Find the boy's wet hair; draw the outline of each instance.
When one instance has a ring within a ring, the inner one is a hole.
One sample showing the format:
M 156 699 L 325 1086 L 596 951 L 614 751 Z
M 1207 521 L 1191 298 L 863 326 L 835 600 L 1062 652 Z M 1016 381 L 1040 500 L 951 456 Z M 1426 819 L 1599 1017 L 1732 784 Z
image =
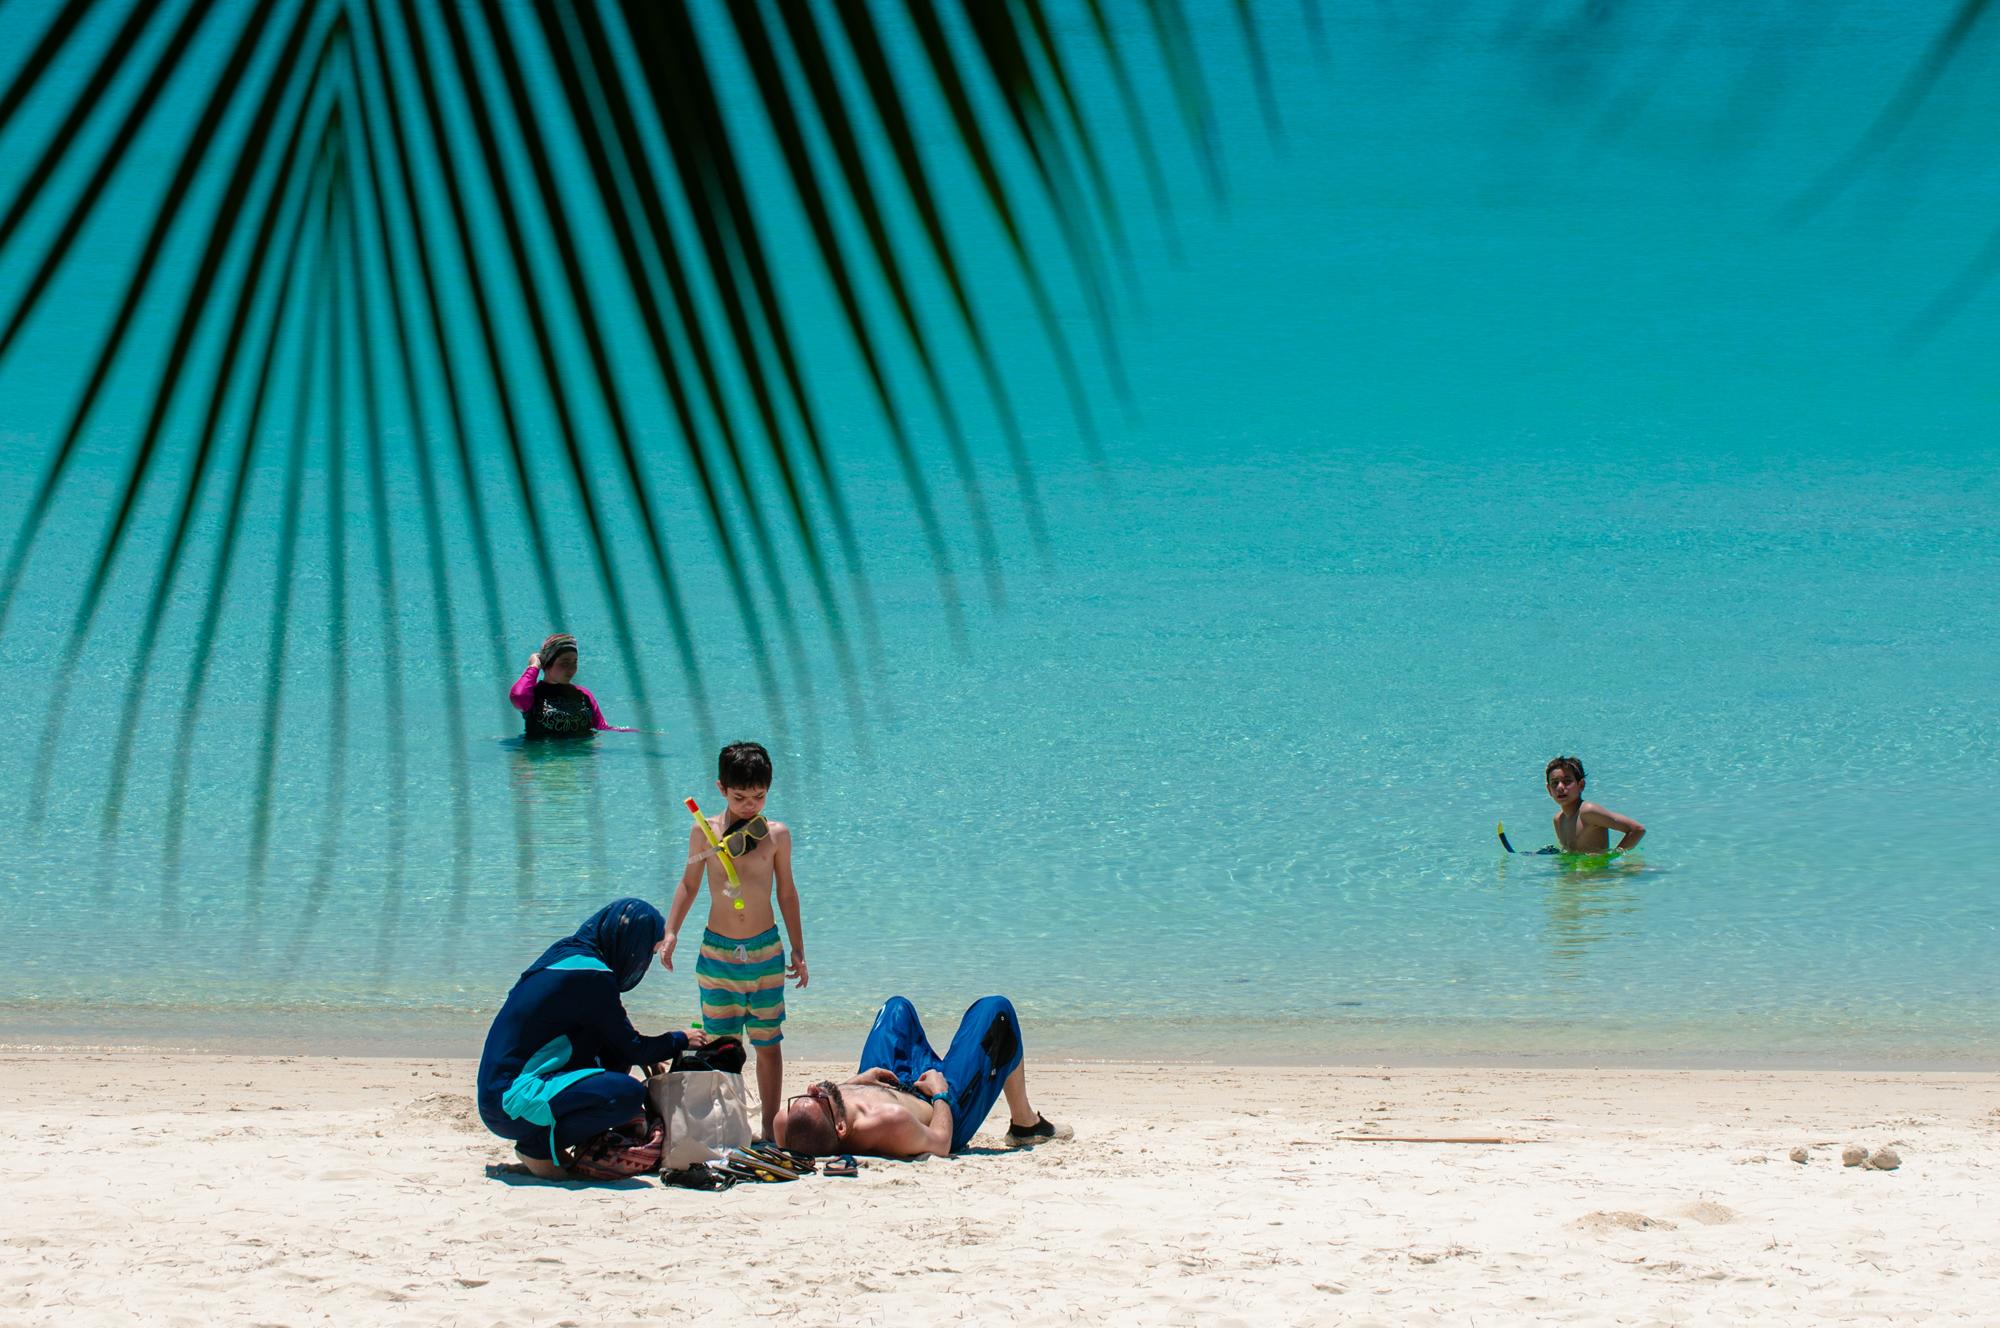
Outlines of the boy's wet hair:
M 1545 784 L 1549 775 L 1559 768 L 1566 769 L 1581 787 L 1586 781 L 1584 767 L 1579 759 L 1571 756 L 1557 756 L 1549 761 L 1545 767 Z
M 773 781 L 773 769 L 769 754 L 763 746 L 754 742 L 739 742 L 728 745 L 721 750 L 718 762 L 718 780 L 724 787 L 742 789 L 769 788 Z

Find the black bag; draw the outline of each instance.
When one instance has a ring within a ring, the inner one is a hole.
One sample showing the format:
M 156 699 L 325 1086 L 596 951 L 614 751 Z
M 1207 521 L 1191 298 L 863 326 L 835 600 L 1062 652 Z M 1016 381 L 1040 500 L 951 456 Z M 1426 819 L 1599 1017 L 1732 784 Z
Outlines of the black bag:
M 720 1038 L 701 1047 L 690 1047 L 679 1053 L 668 1067 L 669 1071 L 718 1071 L 740 1075 L 748 1058 L 741 1042 L 734 1038 Z

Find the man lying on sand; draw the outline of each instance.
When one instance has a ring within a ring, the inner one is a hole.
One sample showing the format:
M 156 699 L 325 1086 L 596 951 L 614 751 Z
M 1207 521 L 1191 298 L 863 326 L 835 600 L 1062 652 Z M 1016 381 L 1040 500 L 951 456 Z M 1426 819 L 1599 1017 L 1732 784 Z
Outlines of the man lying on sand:
M 1005 997 L 989 996 L 972 1004 L 942 1057 L 930 1047 L 913 1004 L 899 995 L 882 1006 L 860 1056 L 860 1073 L 840 1085 L 823 1080 L 786 1104 L 776 1121 L 776 1142 L 797 1152 L 823 1156 L 846 1152 L 893 1158 L 944 1156 L 964 1150 L 1000 1096 L 1006 1096 L 1011 1124 L 1004 1138 L 1008 1147 L 1019 1147 L 1072 1137 L 1071 1128 L 1050 1122 L 1031 1106 L 1026 1091 L 1022 1044 L 1015 1009 Z

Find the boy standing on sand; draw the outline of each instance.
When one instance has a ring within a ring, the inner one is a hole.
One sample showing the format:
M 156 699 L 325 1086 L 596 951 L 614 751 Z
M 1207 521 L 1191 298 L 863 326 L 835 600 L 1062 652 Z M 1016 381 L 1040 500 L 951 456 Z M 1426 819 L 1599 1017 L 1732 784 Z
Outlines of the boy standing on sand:
M 1580 760 L 1566 755 L 1550 759 L 1545 768 L 1545 780 L 1548 793 L 1560 808 L 1553 821 L 1558 843 L 1562 852 L 1589 854 L 1608 852 L 1610 848 L 1608 832 L 1616 829 L 1623 835 L 1616 848 L 1621 852 L 1634 848 L 1646 833 L 1644 826 L 1635 820 L 1581 799 L 1586 776 Z
M 693 904 L 704 871 L 710 880 L 710 906 L 696 967 L 703 1031 L 711 1038 L 747 1036 L 755 1055 L 763 1139 L 771 1139 L 782 1087 L 782 1024 L 785 1018 L 784 981 L 791 976 L 802 990 L 808 979 L 798 896 L 792 874 L 792 845 L 788 827 L 762 815 L 774 771 L 767 750 L 757 743 L 741 742 L 723 748 L 718 759 L 718 788 L 727 802 L 722 814 L 708 819 L 736 865 L 741 890 L 733 900 L 726 892 L 729 884 L 723 865 L 700 826 L 691 829 L 687 865 L 671 904 L 660 954 L 663 965 L 670 970 L 678 933 Z M 773 914 L 773 890 L 792 944 L 788 965 Z

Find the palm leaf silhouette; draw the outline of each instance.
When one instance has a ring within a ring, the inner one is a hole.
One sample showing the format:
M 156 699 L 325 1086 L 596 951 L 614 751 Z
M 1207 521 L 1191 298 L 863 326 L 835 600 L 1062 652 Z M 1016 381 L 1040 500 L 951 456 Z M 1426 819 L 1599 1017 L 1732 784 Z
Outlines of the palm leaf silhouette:
M 783 291 L 815 263 L 879 409 L 952 637 L 965 648 L 950 525 L 966 522 L 987 599 L 1003 602 L 1002 544 L 969 444 L 968 410 L 990 411 L 1004 440 L 1025 530 L 1046 557 L 1048 537 L 1004 362 L 945 214 L 934 154 L 958 153 L 999 229 L 1063 383 L 1079 435 L 1096 455 L 1092 376 L 1126 396 L 1112 314 L 1138 277 L 1129 222 L 1106 155 L 1115 139 L 1137 152 L 1159 230 L 1172 248 L 1171 187 L 1131 65 L 1161 66 L 1213 190 L 1223 188 L 1214 123 L 1179 0 L 1148 0 L 1131 37 L 1088 0 L 1077 15 L 1114 80 L 1123 133 L 1091 123 L 1062 33 L 1041 0 L 747 1 L 706 8 L 658 0 L 555 0 L 434 6 L 411 0 L 191 0 L 183 6 L 69 0 L 0 10 L 21 61 L 0 93 L 0 132 L 23 169 L 0 202 L 0 373 L 95 233 L 117 230 L 130 269 L 93 342 L 75 348 L 73 398 L 0 561 L 0 634 L 9 628 L 32 560 L 50 532 L 87 435 L 130 412 L 108 387 L 120 375 L 151 383 L 61 639 L 62 661 L 36 750 L 31 805 L 44 805 L 61 755 L 71 677 L 123 567 L 145 587 L 100 815 L 115 830 L 131 795 L 146 679 L 163 658 L 208 659 L 227 606 L 270 569 L 258 733 L 247 763 L 252 894 L 271 840 L 282 718 L 297 645 L 317 626 L 339 660 L 357 577 L 376 602 L 393 783 L 407 784 L 401 604 L 422 602 L 444 675 L 460 887 L 471 836 L 459 663 L 469 645 L 505 679 L 511 629 L 494 552 L 518 528 L 537 568 L 542 622 L 569 617 L 552 527 L 558 497 L 584 529 L 581 560 L 605 606 L 637 722 L 653 725 L 647 666 L 664 648 L 680 671 L 706 746 L 714 726 L 688 581 L 669 536 L 692 522 L 714 547 L 759 687 L 812 721 L 820 690 L 796 606 L 813 605 L 843 712 L 860 719 L 882 654 L 866 555 Z M 198 666 L 180 705 L 165 800 L 168 861 L 180 861 L 204 688 Z M 354 713 L 343 670 L 325 678 L 331 730 L 317 893 L 331 872 L 346 781 L 340 740 Z M 1045 217 L 1093 333 L 1095 370 L 1081 363 L 1026 218 Z M 112 210 L 142 142 L 186 124 L 150 208 Z M 943 367 L 925 283 L 935 280 L 976 367 L 982 401 L 965 401 Z M 810 258 L 774 249 L 754 198 L 777 185 L 790 192 L 811 236 Z M 390 532 L 395 477 L 412 479 L 422 553 L 412 560 Z M 617 353 L 609 299 L 636 312 L 648 381 Z M 1277 119 L 1252 6 L 1236 9 L 1274 133 Z M 910 419 L 920 405 L 940 422 L 946 465 L 926 457 Z M 738 142 L 745 115 L 761 117 L 778 149 L 775 167 Z M 948 111 L 949 138 L 920 142 L 917 107 L 931 97 Z M 149 499 L 170 512 L 158 549 L 134 538 Z M 670 455 L 641 430 L 656 388 L 664 395 Z M 499 420 L 497 454 L 471 445 L 481 404 Z M 668 626 L 665 647 L 643 637 L 638 598 Z M 681 503 L 661 490 L 669 461 L 693 481 Z M 553 449 L 534 449 L 540 405 L 553 419 Z M 194 537 L 204 509 L 220 514 L 212 547 Z M 170 610 L 184 592 L 200 607 L 185 629 Z M 718 76 L 724 54 L 750 73 L 748 86 Z M 248 519 L 259 503 L 276 504 L 275 531 Z M 626 530 L 644 577 L 619 561 Z M 194 249 L 186 281 L 169 256 Z M 325 581 L 307 606 L 294 583 Z M 39 97 L 31 134 L 19 112 Z

